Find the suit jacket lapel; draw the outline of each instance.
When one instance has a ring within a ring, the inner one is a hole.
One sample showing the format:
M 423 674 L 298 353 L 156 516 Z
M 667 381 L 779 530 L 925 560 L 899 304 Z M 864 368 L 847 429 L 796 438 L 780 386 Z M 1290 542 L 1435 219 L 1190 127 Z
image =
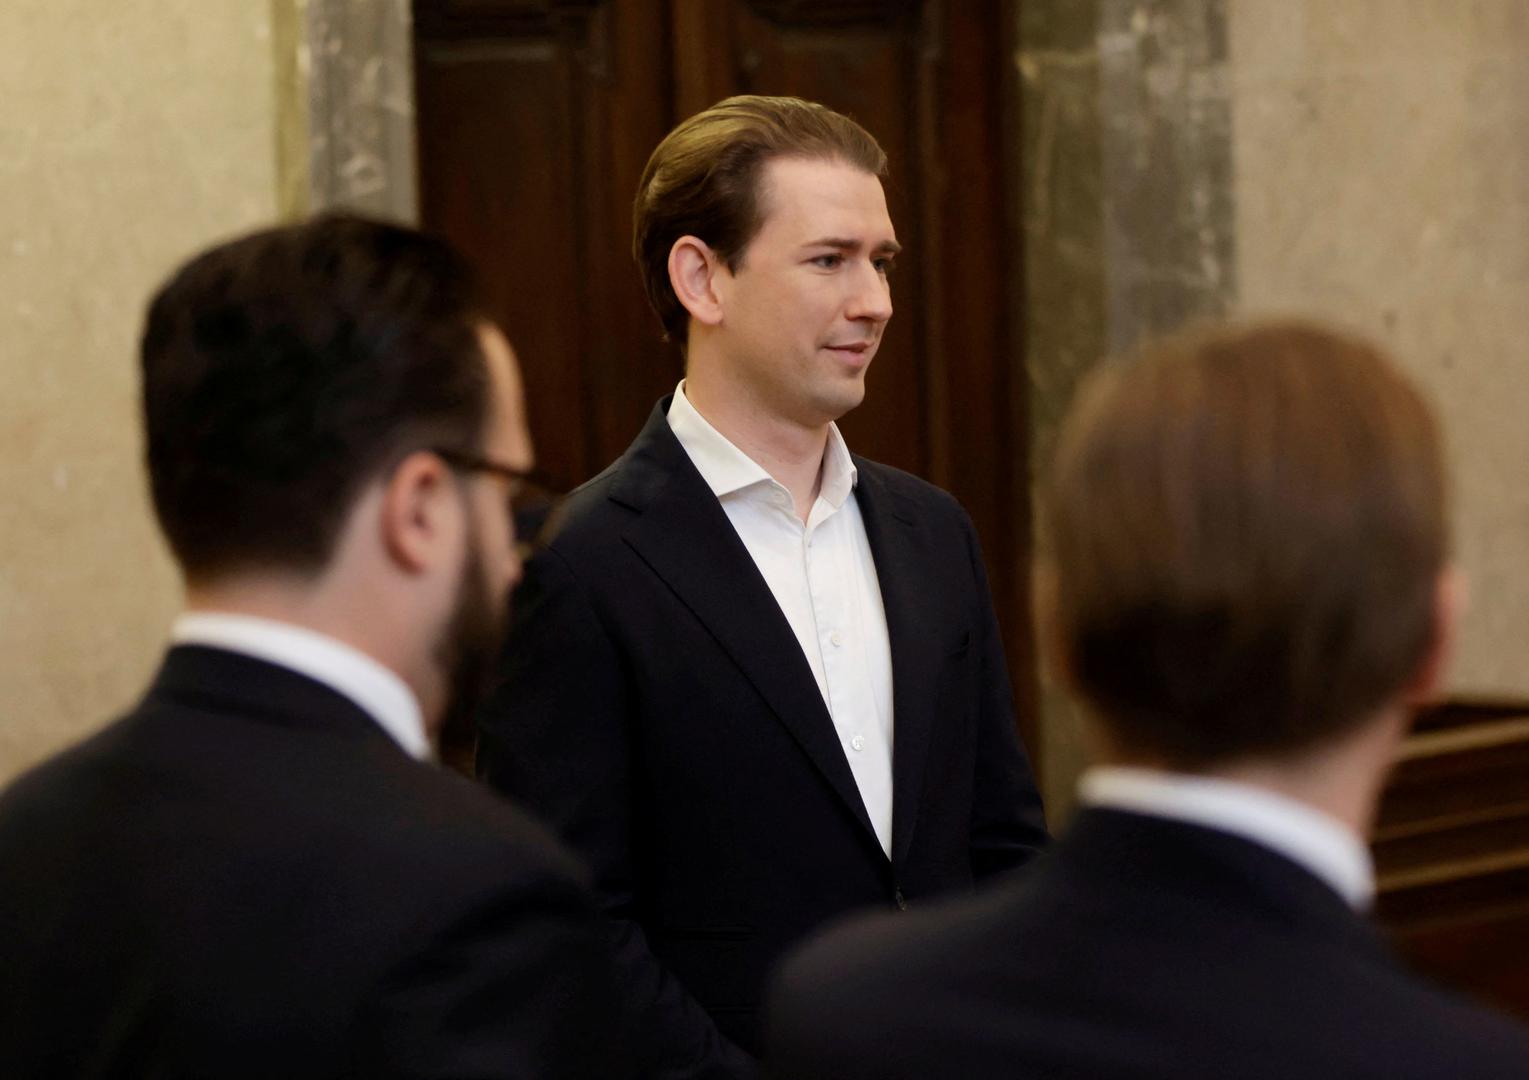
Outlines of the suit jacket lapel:
M 609 497 L 638 512 L 623 538 L 703 624 L 746 677 L 875 843 L 875 834 L 829 714 L 796 636 L 721 506 L 667 426 L 668 397 L 660 403 L 628 455 Z
M 939 555 L 926 549 L 914 509 L 890 490 L 874 464 L 857 457 L 858 483 L 855 493 L 876 567 L 887 623 L 893 674 L 893 864 L 898 867 L 905 861 L 917 821 L 924 771 L 937 705 L 935 699 L 936 679 L 941 658 L 939 641 L 931 641 L 925 629 L 929 621 L 928 605 L 936 600 L 917 589 L 917 583 L 928 579 L 918 568 Z

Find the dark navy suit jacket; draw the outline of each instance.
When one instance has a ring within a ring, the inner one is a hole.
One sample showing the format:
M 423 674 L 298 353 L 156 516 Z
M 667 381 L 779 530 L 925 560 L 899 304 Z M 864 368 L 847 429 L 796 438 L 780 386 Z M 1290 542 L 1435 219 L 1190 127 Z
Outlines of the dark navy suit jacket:
M 1293 1080 L 1505 1080 L 1529 1076 L 1529 1034 L 1503 1018 L 1475 1008 L 1413 977 L 1389 955 L 1376 934 L 1330 887 L 1290 860 L 1247 840 L 1205 828 L 1112 810 L 1089 809 L 1035 866 L 986 894 L 894 920 L 869 919 L 831 930 L 786 962 L 770 997 L 771 1073 L 783 1080 Z
M 892 655 L 894 718 L 892 854 L 889 860 L 875 835 L 825 704 L 795 635 L 724 511 L 668 427 L 666 398 L 621 460 L 574 494 L 566 526 L 545 554 L 531 562 L 518 594 L 500 690 L 480 719 L 479 770 L 491 784 L 539 812 L 590 864 L 616 932 L 619 976 L 637 1018 L 640 1063 L 649 1075 L 687 1078 L 749 1075 L 759 1045 L 758 1019 L 766 977 L 783 951 L 825 920 L 855 908 L 916 903 L 1026 862 L 1047 840 L 1036 786 L 1015 730 L 1010 687 L 981 557 L 970 521 L 950 495 L 905 473 L 859 458 L 856 493 L 882 591 Z
M 142 704 L 103 732 L 23 776 L 0 797 L 0 1077 L 588 1077 L 625 1075 L 615 1051 L 607 934 L 576 863 L 540 828 L 474 783 L 408 757 L 366 714 L 335 690 L 286 669 L 220 649 L 174 647 Z

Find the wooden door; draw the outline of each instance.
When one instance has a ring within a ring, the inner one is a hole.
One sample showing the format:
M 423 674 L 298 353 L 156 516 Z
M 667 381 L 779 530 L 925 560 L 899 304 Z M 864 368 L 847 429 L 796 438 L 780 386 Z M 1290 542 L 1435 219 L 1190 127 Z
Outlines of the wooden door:
M 583 481 L 617 457 L 682 370 L 647 306 L 630 253 L 631 203 L 650 150 L 676 122 L 733 93 L 750 92 L 805 96 L 855 117 L 878 138 L 892 161 L 887 190 L 891 215 L 905 249 L 893 287 L 895 312 L 870 375 L 867 401 L 841 423 L 854 450 L 925 477 L 955 493 L 971 514 L 983 543 L 1015 681 L 1022 731 L 1036 755 L 1028 584 L 1029 506 L 1022 371 L 1009 334 L 1019 242 L 1004 175 L 1016 134 L 1007 61 L 1015 22 L 1011 3 L 903 0 L 415 0 L 416 84 L 422 222 L 459 242 L 484 271 L 494 306 L 525 369 L 533 435 L 543 467 L 570 482 Z

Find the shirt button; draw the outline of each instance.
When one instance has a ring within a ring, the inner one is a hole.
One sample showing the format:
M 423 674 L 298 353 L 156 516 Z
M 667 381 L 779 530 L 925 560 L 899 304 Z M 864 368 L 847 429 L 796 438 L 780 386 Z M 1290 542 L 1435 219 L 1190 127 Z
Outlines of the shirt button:
M 830 642 L 836 647 L 843 645 L 843 637 L 840 631 L 835 630 L 830 635 Z
M 852 749 L 858 752 L 863 750 L 865 745 L 865 740 L 863 736 L 859 735 L 855 735 L 851 740 L 851 745 Z

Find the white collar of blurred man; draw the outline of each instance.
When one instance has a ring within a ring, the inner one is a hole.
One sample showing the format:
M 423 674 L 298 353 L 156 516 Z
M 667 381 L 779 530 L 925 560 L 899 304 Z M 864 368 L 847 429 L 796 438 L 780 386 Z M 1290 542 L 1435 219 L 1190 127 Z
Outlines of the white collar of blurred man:
M 509 593 L 522 576 L 505 478 L 487 471 L 459 469 L 429 449 L 420 448 L 362 486 L 344 520 L 328 563 L 316 574 L 251 568 L 188 583 L 185 630 L 205 642 L 210 627 L 228 648 L 267 659 L 319 679 L 357 701 L 412 755 L 440 743 L 443 731 L 467 724 L 489 678 L 506 626 Z M 518 365 L 509 343 L 497 328 L 484 322 L 477 333 L 490 381 L 492 406 L 482 445 L 482 458 L 517 472 L 528 472 L 533 461 Z M 408 703 L 400 702 L 390 673 L 407 692 Z M 296 655 L 316 643 L 305 660 Z
M 283 667 L 319 682 L 343 695 L 367 712 L 410 756 L 422 761 L 435 758 L 416 694 L 393 670 L 337 639 L 291 623 L 252 616 L 209 611 L 182 612 L 171 628 L 171 642 L 175 645 L 198 645 L 237 653 Z
M 1367 846 L 1351 827 L 1313 806 L 1261 786 L 1217 777 L 1129 767 L 1100 765 L 1086 770 L 1078 784 L 1080 805 L 1102 807 L 1178 821 L 1240 836 L 1278 853 L 1303 866 L 1334 889 L 1356 910 L 1367 910 L 1374 900 L 1374 869 Z
M 880 179 L 862 168 L 833 159 L 778 157 L 766 161 L 757 180 L 763 221 L 733 268 L 696 235 L 681 236 L 670 248 L 668 268 L 673 291 L 689 314 L 685 387 L 690 404 L 718 431 L 791 492 L 798 515 L 805 521 L 818 494 L 820 472 L 831 424 L 863 401 L 866 375 L 892 311 L 888 276 L 898 247 Z

